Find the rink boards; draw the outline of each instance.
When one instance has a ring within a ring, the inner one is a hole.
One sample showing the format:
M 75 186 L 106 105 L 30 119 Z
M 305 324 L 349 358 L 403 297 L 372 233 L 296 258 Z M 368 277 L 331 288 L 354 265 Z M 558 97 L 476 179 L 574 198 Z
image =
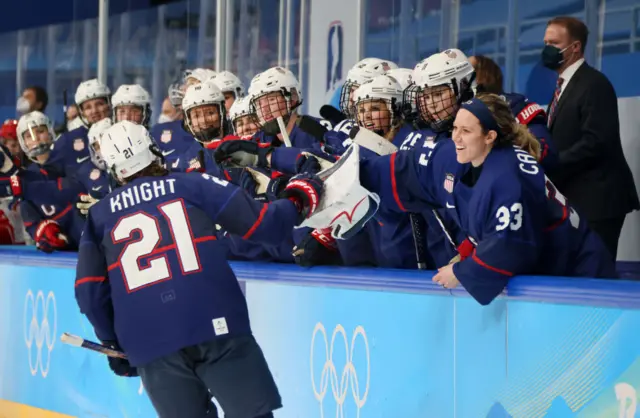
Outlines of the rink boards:
M 539 417 L 634 417 L 640 380 L 640 283 L 529 277 L 513 279 L 507 295 L 482 308 L 462 291 L 449 292 L 430 284 L 431 273 L 386 270 L 329 268 L 300 269 L 296 266 L 235 263 L 234 270 L 245 283 L 254 332 L 267 357 L 283 397 L 284 408 L 276 414 L 276 418 L 311 417 L 373 418 L 406 417 L 470 418 Z M 95 353 L 61 344 L 58 337 L 65 331 L 95 339 L 90 324 L 79 313 L 73 291 L 75 256 L 71 254 L 47 256 L 28 249 L 0 250 L 0 418 L 29 417 L 155 417 L 139 378 L 118 378 L 109 371 L 105 358 Z

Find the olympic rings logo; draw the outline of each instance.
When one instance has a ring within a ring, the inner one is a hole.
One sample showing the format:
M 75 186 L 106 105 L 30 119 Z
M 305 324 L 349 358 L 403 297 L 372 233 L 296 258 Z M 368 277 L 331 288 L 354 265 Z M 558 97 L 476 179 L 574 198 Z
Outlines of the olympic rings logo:
M 57 326 L 57 310 L 54 292 L 50 291 L 45 298 L 43 291 L 38 291 L 35 297 L 31 289 L 29 289 L 26 295 L 24 304 L 23 327 L 25 344 L 28 350 L 29 364 L 31 375 L 36 376 L 39 369 L 43 378 L 46 378 L 49 372 L 51 353 L 55 345 Z M 43 354 L 43 348 L 46 346 L 47 353 Z M 35 349 L 32 348 L 35 342 Z
M 370 385 L 370 356 L 369 345 L 365 331 L 362 326 L 357 326 L 352 337 L 350 347 L 345 329 L 342 325 L 338 324 L 333 331 L 329 347 L 329 343 L 324 325 L 318 321 L 314 329 L 311 341 L 310 360 L 311 380 L 315 398 L 320 402 L 320 417 L 324 418 L 323 403 L 330 383 L 332 394 L 337 405 L 336 418 L 344 418 L 344 404 L 350 387 L 357 409 L 357 418 L 360 414 L 360 411 L 365 404 L 367 399 Z M 363 338 L 366 355 L 366 385 L 362 394 L 360 392 L 358 377 L 353 361 L 354 348 L 356 340 L 359 335 Z M 316 377 L 314 373 L 314 354 L 315 340 L 318 333 L 324 337 L 325 353 L 325 359 L 320 378 L 320 388 L 316 384 Z M 339 377 L 333 358 L 336 339 L 337 335 L 341 335 L 344 343 L 346 362 Z

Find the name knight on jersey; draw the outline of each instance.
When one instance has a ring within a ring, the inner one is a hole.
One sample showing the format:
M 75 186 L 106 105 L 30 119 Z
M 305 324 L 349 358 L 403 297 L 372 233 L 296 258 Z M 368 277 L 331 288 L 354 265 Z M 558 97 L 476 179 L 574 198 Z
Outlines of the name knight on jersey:
M 174 183 L 176 179 L 163 179 L 161 180 L 156 180 L 139 184 L 132 187 L 111 197 L 110 198 L 110 202 L 111 212 L 114 213 L 141 203 L 142 202 L 148 202 L 159 197 L 167 195 L 167 188 L 170 194 L 175 193 Z

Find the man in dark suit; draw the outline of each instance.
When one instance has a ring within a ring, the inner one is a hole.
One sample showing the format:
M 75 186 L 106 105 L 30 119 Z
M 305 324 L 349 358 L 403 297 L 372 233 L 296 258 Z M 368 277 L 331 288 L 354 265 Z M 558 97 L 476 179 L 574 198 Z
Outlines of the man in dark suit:
M 620 139 L 617 100 L 615 90 L 605 75 L 588 65 L 583 58 L 589 30 L 584 23 L 572 17 L 558 17 L 549 21 L 545 32 L 542 59 L 545 66 L 556 71 L 559 75 L 554 95 L 548 110 L 548 125 L 559 154 L 559 166 L 548 175 L 557 187 L 588 222 L 592 230 L 598 233 L 615 259 L 619 236 L 627 213 L 640 208 L 640 204 L 631 171 L 624 156 Z

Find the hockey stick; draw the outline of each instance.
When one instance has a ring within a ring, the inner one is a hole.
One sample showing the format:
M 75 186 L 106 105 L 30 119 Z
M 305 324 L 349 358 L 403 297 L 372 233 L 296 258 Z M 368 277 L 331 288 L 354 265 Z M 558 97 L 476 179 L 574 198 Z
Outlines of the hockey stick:
M 292 147 L 292 144 L 283 119 L 281 115 L 277 117 L 277 121 L 282 137 L 283 141 L 286 147 Z
M 409 213 L 409 216 L 416 255 L 417 266 L 419 270 L 427 270 L 425 242 L 423 232 L 426 228 L 425 222 L 421 215 L 416 213 Z
M 68 104 L 67 89 L 64 89 L 63 94 L 63 111 L 66 118 L 66 113 L 68 109 Z
M 68 333 L 64 333 L 61 337 L 62 342 L 73 346 L 85 348 L 94 351 L 101 353 L 110 357 L 113 357 L 127 359 L 126 354 L 120 351 L 114 350 L 104 345 L 96 343 Z

